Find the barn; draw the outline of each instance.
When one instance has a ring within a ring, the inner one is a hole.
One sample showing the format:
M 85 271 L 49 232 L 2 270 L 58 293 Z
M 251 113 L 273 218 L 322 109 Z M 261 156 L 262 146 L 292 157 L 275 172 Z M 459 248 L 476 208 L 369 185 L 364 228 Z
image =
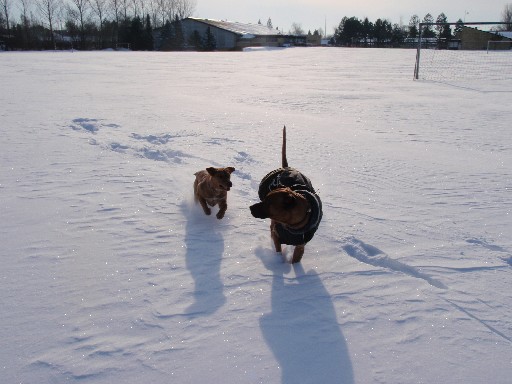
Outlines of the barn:
M 246 47 L 263 46 L 275 47 L 284 46 L 289 44 L 300 45 L 306 43 L 306 36 L 296 36 L 286 35 L 277 29 L 271 28 L 261 24 L 251 24 L 220 20 L 193 18 L 189 17 L 181 21 L 184 38 L 187 42 L 192 40 L 194 35 L 198 35 L 202 37 L 206 36 L 208 27 L 215 40 L 217 50 L 240 50 Z

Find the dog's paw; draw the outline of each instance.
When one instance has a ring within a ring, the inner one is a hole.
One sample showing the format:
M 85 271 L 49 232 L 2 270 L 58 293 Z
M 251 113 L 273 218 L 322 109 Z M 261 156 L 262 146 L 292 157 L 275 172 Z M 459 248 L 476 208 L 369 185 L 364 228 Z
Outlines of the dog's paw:
M 222 219 L 224 216 L 225 212 L 223 212 L 219 211 L 216 216 L 218 220 L 219 218 L 219 220 Z
M 205 210 L 204 208 L 204 213 L 207 215 L 211 215 L 211 210 L 210 208 L 206 208 Z

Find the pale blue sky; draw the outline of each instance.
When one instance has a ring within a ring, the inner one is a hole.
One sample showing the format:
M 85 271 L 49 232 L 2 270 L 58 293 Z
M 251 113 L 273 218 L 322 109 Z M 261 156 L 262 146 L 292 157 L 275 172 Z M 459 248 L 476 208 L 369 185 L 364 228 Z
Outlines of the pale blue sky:
M 367 17 L 373 22 L 378 18 L 388 19 L 393 23 L 399 23 L 408 24 L 412 15 L 417 14 L 421 20 L 428 13 L 432 14 L 435 20 L 442 11 L 448 17 L 448 21 L 456 22 L 459 18 L 468 21 L 500 21 L 502 12 L 506 4 L 512 1 L 499 0 L 395 0 L 388 2 L 380 0 L 246 0 L 197 0 L 195 17 L 227 20 L 251 23 L 256 23 L 260 19 L 264 24 L 271 17 L 274 26 L 288 33 L 293 22 L 300 23 L 305 31 L 326 27 L 329 35 L 344 16 L 350 17 L 354 16 L 360 19 Z

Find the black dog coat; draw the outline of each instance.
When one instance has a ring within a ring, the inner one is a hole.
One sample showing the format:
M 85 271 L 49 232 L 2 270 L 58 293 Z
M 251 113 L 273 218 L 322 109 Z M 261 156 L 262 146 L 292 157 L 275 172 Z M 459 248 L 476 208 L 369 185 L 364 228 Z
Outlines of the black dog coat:
M 293 168 L 287 167 L 274 170 L 265 176 L 260 183 L 258 193 L 260 200 L 263 201 L 269 192 L 279 188 L 288 187 L 295 192 L 300 194 L 308 200 L 311 208 L 311 214 L 308 223 L 302 228 L 298 230 L 289 228 L 280 223 L 275 226 L 282 244 L 295 245 L 305 244 L 312 239 L 320 223 L 322 216 L 322 204 L 312 185 L 310 180 L 304 174 Z

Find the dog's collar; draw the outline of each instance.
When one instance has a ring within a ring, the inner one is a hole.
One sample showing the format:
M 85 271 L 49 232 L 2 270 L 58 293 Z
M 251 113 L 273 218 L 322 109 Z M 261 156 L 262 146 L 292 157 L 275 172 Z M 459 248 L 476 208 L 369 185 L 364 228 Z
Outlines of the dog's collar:
M 283 224 L 287 229 L 301 229 L 305 227 L 309 222 L 311 213 L 311 209 L 309 208 L 306 212 L 304 216 L 300 221 L 295 224 L 291 225 Z

